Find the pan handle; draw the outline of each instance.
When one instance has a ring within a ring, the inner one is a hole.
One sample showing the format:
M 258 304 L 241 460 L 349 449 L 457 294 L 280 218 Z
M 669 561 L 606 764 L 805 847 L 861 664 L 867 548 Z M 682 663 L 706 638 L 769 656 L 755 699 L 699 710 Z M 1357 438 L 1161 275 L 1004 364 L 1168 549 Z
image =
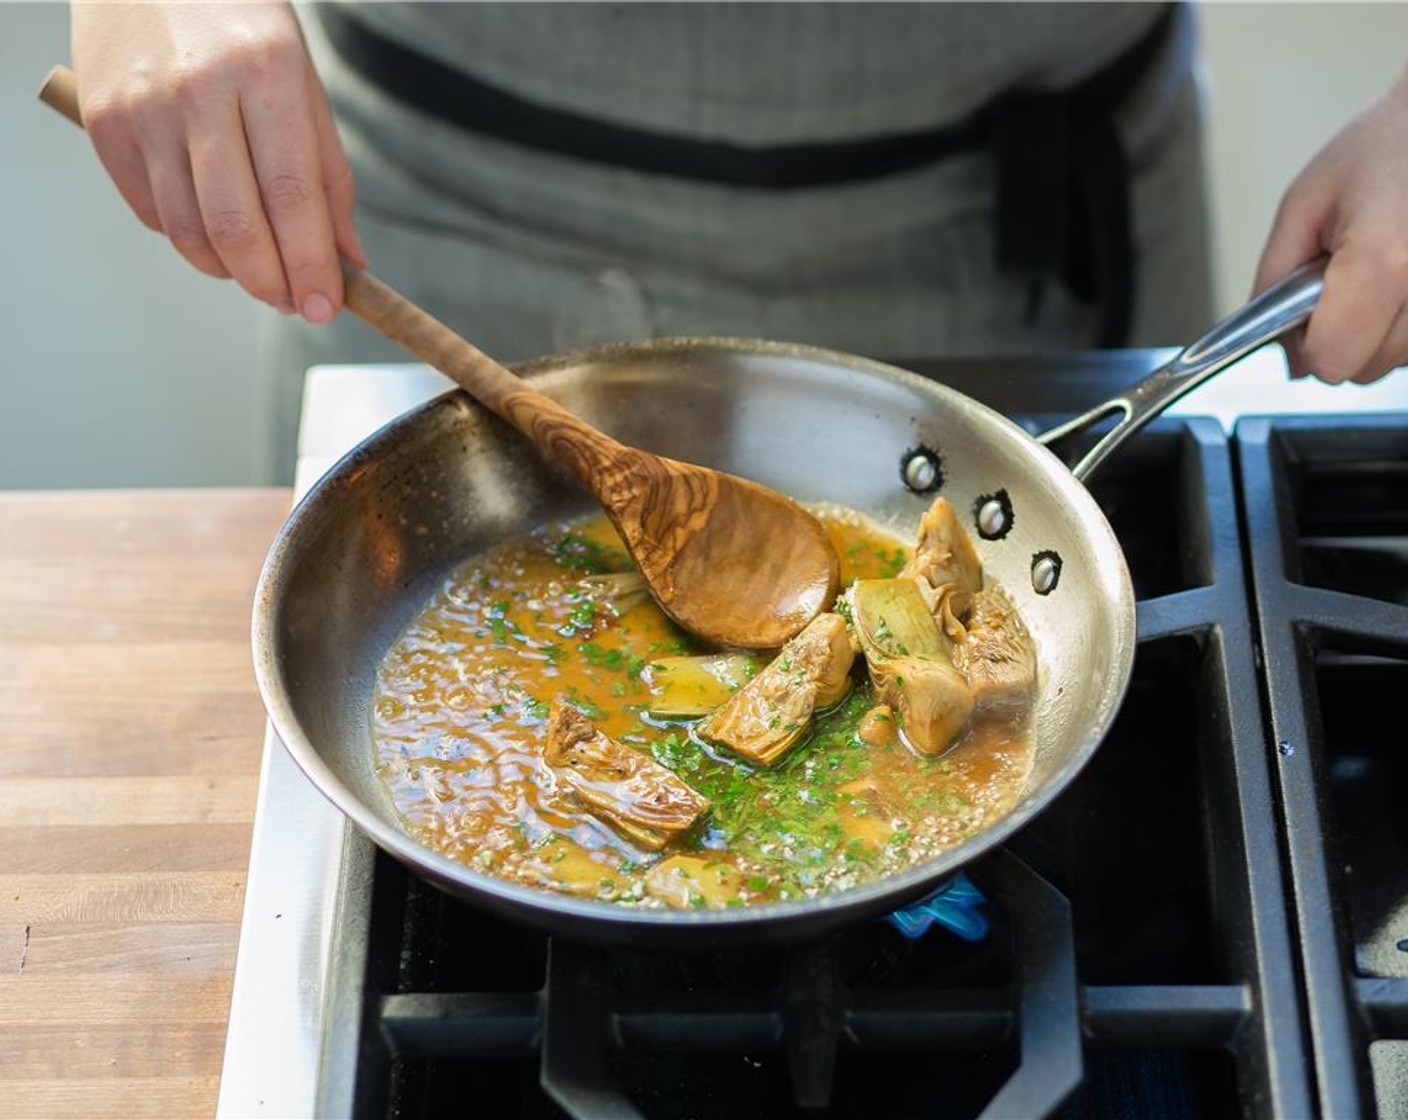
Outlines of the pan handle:
M 1121 418 L 1071 467 L 1075 476 L 1084 483 L 1121 444 L 1175 401 L 1234 362 L 1307 321 L 1321 296 L 1328 256 L 1307 263 L 1233 313 L 1153 373 L 1124 392 L 1036 438 L 1048 448 L 1118 413 Z

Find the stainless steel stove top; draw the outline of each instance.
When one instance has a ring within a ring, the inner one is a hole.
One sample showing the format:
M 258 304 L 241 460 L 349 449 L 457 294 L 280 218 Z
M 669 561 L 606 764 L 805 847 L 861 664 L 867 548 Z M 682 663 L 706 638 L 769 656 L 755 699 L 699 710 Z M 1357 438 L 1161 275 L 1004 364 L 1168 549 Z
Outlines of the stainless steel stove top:
M 344 819 L 313 789 L 270 731 L 266 737 L 245 906 L 218 1109 L 219 1116 L 309 1117 L 331 1098 L 321 1092 L 326 1053 L 351 1026 L 329 1022 L 328 984 L 337 964 L 332 958 L 340 906 L 355 906 L 365 900 L 338 898 L 348 840 Z M 443 391 L 450 383 L 421 365 L 317 367 L 307 375 L 295 490 L 300 496 L 350 447 L 401 412 Z M 1132 351 L 1039 361 L 912 363 L 1005 410 L 1032 412 L 1072 411 L 1091 405 L 1159 363 L 1161 353 Z M 1373 412 L 1408 408 L 1408 373 L 1367 389 L 1286 383 L 1279 351 L 1267 350 L 1251 357 L 1185 400 L 1178 413 L 1215 416 L 1227 426 L 1242 413 L 1317 412 Z

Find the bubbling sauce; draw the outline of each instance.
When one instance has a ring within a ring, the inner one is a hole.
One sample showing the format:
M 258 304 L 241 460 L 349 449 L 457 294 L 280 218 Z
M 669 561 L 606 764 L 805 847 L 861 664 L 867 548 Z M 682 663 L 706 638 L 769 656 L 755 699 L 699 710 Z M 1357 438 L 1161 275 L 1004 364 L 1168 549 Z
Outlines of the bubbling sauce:
M 1032 749 L 1027 716 L 979 716 L 958 743 L 939 757 L 920 757 L 866 716 L 877 704 L 859 656 L 846 699 L 815 717 L 804 741 L 772 767 L 756 767 L 691 733 L 695 720 L 661 719 L 650 714 L 649 668 L 654 658 L 711 651 L 672 623 L 648 597 L 614 598 L 610 587 L 582 576 L 634 570 L 604 517 L 547 527 L 502 543 L 458 569 L 399 637 L 378 671 L 372 719 L 378 773 L 412 836 L 454 860 L 517 882 L 637 907 L 726 906 L 814 896 L 874 879 L 932 857 L 1002 817 L 1017 800 L 1030 769 Z M 580 709 L 604 733 L 667 767 L 713 803 L 687 835 L 658 853 L 638 848 L 548 780 L 540 744 L 550 702 L 556 697 Z M 893 577 L 910 555 L 907 546 L 857 514 L 832 508 L 818 511 L 842 559 L 842 587 L 856 579 Z

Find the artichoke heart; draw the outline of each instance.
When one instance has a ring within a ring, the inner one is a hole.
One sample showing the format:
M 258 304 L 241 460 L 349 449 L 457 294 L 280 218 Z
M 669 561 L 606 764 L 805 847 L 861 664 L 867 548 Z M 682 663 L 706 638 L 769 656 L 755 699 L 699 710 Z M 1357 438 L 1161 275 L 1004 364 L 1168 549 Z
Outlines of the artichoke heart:
M 878 698 L 896 709 L 903 738 L 918 752 L 930 756 L 946 750 L 967 728 L 974 710 L 974 698 L 962 673 L 955 667 L 948 643 L 928 607 L 915 579 L 857 580 L 849 593 L 853 622 Z
M 1014 605 L 1001 591 L 991 587 L 975 594 L 963 639 L 954 646 L 954 662 L 965 676 L 979 708 L 983 710 L 1009 712 L 1021 711 L 1028 705 L 1036 687 L 1037 667 L 1035 644 Z
M 622 836 L 646 849 L 657 850 L 689 828 L 710 808 L 710 802 L 667 768 L 602 733 L 580 712 L 556 698 L 551 705 L 541 757 L 567 794 Z
M 764 659 L 749 654 L 731 653 L 659 658 L 648 664 L 642 675 L 651 695 L 649 710 L 654 716 L 666 718 L 692 718 L 706 715 L 719 707 L 760 670 Z
M 698 733 L 709 741 L 718 743 L 757 764 L 769 766 L 802 740 L 815 711 L 837 704 L 849 689 L 849 673 L 854 657 L 845 621 L 838 615 L 824 612 L 785 645 L 776 658 L 722 706 L 695 726 Z
M 981 561 L 952 504 L 945 498 L 939 496 L 921 518 L 914 556 L 899 573 L 901 578 L 917 578 L 932 590 L 946 589 L 952 596 L 952 609 L 960 616 L 966 615 L 970 597 L 984 585 Z

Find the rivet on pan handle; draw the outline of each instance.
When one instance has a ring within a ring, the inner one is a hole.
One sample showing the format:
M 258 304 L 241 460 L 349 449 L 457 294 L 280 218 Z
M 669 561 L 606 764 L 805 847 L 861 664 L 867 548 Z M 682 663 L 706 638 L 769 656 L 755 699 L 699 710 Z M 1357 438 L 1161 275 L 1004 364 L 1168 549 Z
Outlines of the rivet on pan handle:
M 1038 437 L 1049 448 L 1117 413 L 1122 414 L 1113 428 L 1103 436 L 1073 465 L 1072 472 L 1084 483 L 1121 444 L 1171 404 L 1227 366 L 1307 321 L 1320 298 L 1328 257 L 1322 257 L 1304 265 L 1236 311 L 1163 366 L 1125 392 Z

